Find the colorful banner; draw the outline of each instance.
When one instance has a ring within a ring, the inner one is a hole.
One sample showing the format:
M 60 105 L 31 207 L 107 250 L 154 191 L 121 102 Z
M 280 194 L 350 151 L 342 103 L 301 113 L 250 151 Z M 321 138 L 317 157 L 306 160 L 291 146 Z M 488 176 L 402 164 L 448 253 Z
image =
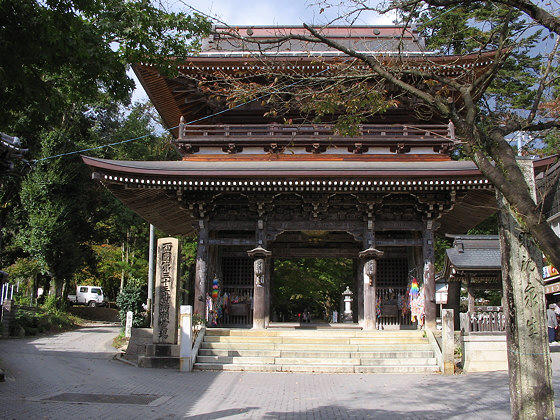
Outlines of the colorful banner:
M 548 265 L 543 267 L 543 279 L 546 280 L 552 277 L 558 276 L 560 274 L 557 269 L 553 266 L 552 265 Z

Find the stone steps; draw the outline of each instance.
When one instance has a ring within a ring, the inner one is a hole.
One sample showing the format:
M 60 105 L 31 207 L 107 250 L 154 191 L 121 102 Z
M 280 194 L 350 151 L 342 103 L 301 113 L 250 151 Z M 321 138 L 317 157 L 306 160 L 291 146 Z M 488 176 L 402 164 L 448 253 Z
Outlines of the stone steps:
M 356 329 L 345 330 L 313 329 L 284 329 L 250 330 L 217 328 L 207 330 L 193 369 L 200 370 L 282 372 L 351 373 L 427 373 L 440 372 L 430 344 L 421 331 L 363 331 Z
M 428 342 L 419 344 L 400 343 L 386 344 L 341 345 L 313 344 L 307 344 L 303 343 L 299 344 L 268 343 L 264 342 L 258 343 L 250 343 L 244 342 L 240 343 L 230 342 L 227 343 L 205 342 L 203 348 L 211 349 L 232 350 L 291 350 L 293 351 L 304 350 L 327 351 L 332 350 L 337 351 L 360 352 L 387 351 L 409 351 L 426 350 L 431 352 L 432 348 Z

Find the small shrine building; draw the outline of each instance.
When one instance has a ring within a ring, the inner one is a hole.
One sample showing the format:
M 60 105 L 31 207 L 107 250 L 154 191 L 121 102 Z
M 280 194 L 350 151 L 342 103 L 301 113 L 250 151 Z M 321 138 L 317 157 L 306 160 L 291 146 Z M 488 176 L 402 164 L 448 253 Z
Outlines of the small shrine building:
M 354 137 L 340 135 L 332 118 L 313 124 L 295 110 L 286 116 L 290 123 L 268 113 L 266 102 L 252 101 L 229 110 L 219 94 L 200 87 L 213 79 L 219 87 L 222 75 L 237 76 L 250 82 L 264 83 L 271 68 L 277 73 L 311 77 L 329 72 L 329 64 L 353 61 L 339 52 L 320 44 L 307 44 L 295 40 L 257 51 L 257 47 L 228 36 L 227 28 L 217 28 L 214 34 L 204 42 L 202 53 L 177 62 L 179 76 L 168 78 L 149 65 L 137 64 L 134 70 L 164 121 L 174 134 L 173 144 L 182 156 L 180 161 L 118 161 L 84 157 L 84 162 L 92 168 L 94 178 L 102 182 L 119 200 L 168 235 L 198 234 L 194 299 L 194 312 L 203 315 L 214 278 L 219 281 L 220 292 L 236 298 L 237 309 L 226 314 L 222 324 L 266 328 L 271 320 L 271 284 L 275 281 L 273 260 L 281 258 L 348 258 L 354 260 L 354 321 L 366 329 L 385 327 L 403 328 L 414 327 L 411 316 L 397 306 L 413 276 L 423 287 L 425 321 L 428 326 L 435 326 L 434 235 L 462 234 L 495 212 L 495 190 L 470 160 L 452 160 L 451 153 L 460 142 L 451 123 L 435 115 L 418 112 L 422 104 L 401 94 L 398 105 L 368 119 Z M 442 58 L 426 51 L 417 32 L 404 27 L 327 27 L 323 32 L 352 48 L 388 60 L 399 58 L 406 66 L 433 69 L 452 76 L 471 71 L 481 71 L 492 62 L 492 54 Z M 251 27 L 238 28 L 241 34 L 263 41 L 278 35 L 279 31 L 303 32 L 302 28 Z M 390 96 L 399 94 L 394 86 L 388 86 Z M 375 307 L 378 301 L 382 309 L 380 314 Z

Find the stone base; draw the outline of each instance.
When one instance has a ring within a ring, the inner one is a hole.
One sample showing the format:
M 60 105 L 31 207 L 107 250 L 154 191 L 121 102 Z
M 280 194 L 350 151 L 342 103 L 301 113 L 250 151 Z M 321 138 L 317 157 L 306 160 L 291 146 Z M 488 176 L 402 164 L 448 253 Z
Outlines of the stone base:
M 484 372 L 502 370 L 508 370 L 507 347 L 505 334 L 499 335 L 469 335 L 463 337 L 463 371 L 468 372 Z
M 126 351 L 124 355 L 124 358 L 134 363 L 138 363 L 138 358 L 146 355 L 146 346 L 153 344 L 153 336 L 151 328 L 132 328 L 130 337 Z
M 146 356 L 138 356 L 138 366 L 146 368 L 175 369 L 180 369 L 180 345 L 160 344 L 150 344 L 146 346 Z

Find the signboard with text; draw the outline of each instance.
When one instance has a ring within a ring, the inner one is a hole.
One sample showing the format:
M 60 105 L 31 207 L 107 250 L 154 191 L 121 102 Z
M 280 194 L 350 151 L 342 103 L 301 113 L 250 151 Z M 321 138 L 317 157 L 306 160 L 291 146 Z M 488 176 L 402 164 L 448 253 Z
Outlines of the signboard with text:
M 179 271 L 180 267 L 179 260 L 180 253 L 178 239 L 174 238 L 160 238 L 157 242 L 156 279 L 154 294 L 153 333 L 153 342 L 157 344 L 177 344 L 178 330 L 178 283 L 180 279 L 180 275 Z

